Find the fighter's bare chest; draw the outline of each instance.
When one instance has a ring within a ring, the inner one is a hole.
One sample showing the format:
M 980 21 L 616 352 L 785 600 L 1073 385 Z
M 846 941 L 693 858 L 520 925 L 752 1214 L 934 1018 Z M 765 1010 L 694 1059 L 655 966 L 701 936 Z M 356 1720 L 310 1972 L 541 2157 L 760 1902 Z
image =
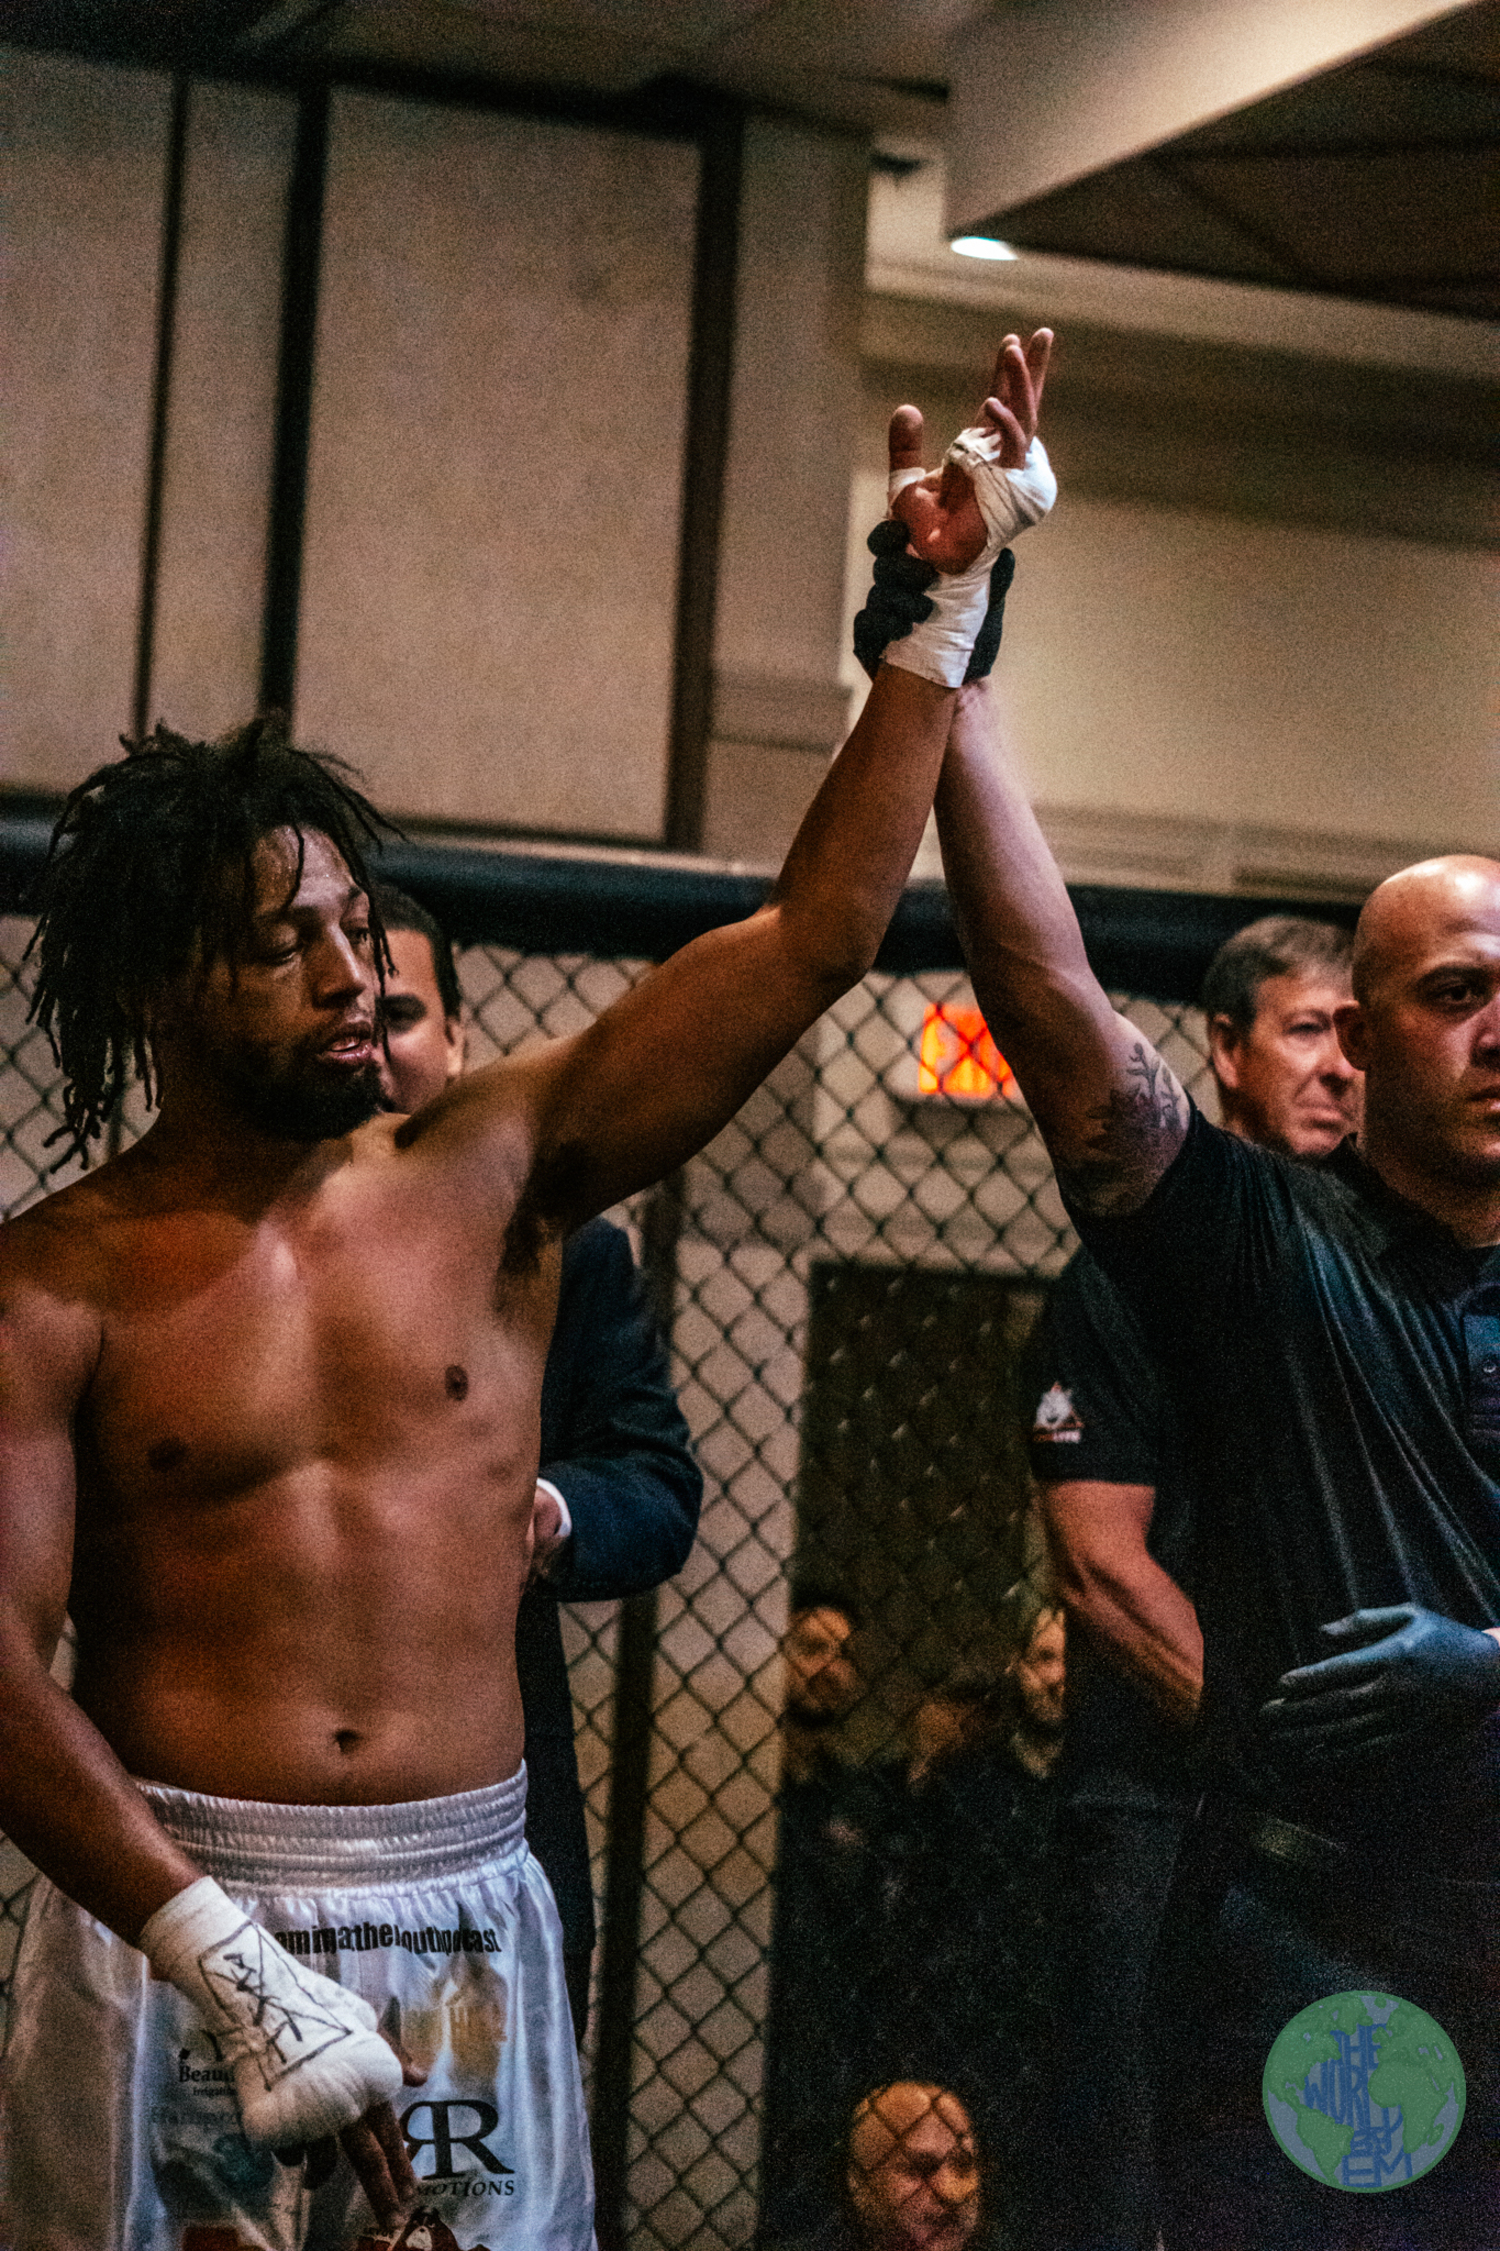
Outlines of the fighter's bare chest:
M 496 1420 L 512 1421 L 538 1383 L 550 1306 L 545 1264 L 520 1275 L 506 1272 L 500 1243 L 441 1218 L 348 1199 L 338 1210 L 246 1223 L 222 1214 L 186 1214 L 152 1225 L 113 1262 L 98 1370 L 89 1391 L 88 1420 L 97 1457 L 111 1484 L 182 1476 L 198 1489 L 263 1482 L 312 1459 L 373 1467 L 420 1440 L 435 1422 L 471 1439 Z

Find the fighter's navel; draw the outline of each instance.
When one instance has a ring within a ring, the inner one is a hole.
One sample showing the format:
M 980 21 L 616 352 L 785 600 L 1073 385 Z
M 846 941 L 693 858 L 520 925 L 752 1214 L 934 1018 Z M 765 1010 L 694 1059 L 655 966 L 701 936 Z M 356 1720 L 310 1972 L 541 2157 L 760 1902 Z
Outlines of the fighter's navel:
M 149 1468 L 161 1474 L 167 1474 L 180 1467 L 187 1457 L 188 1448 L 185 1442 L 175 1437 L 170 1437 L 158 1442 L 148 1450 L 147 1461 Z
M 462 1401 L 467 1397 L 469 1389 L 469 1378 L 465 1369 L 459 1364 L 450 1364 L 444 1370 L 444 1385 L 448 1397 L 456 1401 Z
M 361 1739 L 360 1732 L 349 1727 L 334 1731 L 334 1742 L 339 1751 L 348 1755 L 360 1746 Z

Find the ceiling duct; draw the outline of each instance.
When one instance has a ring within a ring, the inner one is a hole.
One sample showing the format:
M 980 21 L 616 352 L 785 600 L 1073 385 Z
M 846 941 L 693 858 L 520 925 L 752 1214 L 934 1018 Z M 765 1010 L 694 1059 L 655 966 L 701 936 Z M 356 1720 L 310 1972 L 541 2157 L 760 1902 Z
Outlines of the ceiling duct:
M 1385 0 L 1228 4 L 1223 1 L 1041 0 L 955 42 L 948 142 L 950 233 L 992 235 L 1025 249 L 1480 317 L 1500 311 L 1500 220 L 1492 190 L 1500 127 L 1500 0 L 1441 10 Z

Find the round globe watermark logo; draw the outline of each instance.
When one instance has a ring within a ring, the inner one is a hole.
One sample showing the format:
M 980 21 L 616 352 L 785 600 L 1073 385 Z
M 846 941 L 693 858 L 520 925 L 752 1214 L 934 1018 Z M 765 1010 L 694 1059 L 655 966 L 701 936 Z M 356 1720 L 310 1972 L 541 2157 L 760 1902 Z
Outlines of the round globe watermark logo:
M 1450 2149 L 1465 2114 L 1466 2088 L 1462 2064 L 1452 2041 L 1433 2017 L 1403 1999 L 1380 1992 L 1352 1991 L 1330 1995 L 1294 2015 L 1272 2045 L 1263 2073 L 1263 2101 L 1270 2129 L 1283 2152 L 1313 2179 L 1353 2193 L 1377 2193 L 1397 2188 L 1428 2173 Z

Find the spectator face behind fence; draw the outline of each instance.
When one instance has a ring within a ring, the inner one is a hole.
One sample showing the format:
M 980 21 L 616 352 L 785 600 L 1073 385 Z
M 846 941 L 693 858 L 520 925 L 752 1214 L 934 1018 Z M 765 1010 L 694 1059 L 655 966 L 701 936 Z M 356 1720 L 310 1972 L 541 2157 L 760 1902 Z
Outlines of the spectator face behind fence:
M 852 1650 L 854 1630 L 852 1619 L 833 1605 L 818 1605 L 793 1613 L 782 1646 L 785 1669 L 784 1719 L 808 1729 L 830 1728 L 844 1716 L 858 1693 L 860 1681 Z
M 1031 1631 L 1025 1649 L 1015 1662 L 1014 1673 L 1022 1705 L 1023 1725 L 1032 1732 L 1041 1734 L 1056 1733 L 1064 1724 L 1066 1688 L 1066 1631 L 1064 1614 L 1059 1610 L 1042 1611 Z
M 849 2138 L 846 2184 L 862 2251 L 961 2251 L 974 2235 L 980 2222 L 981 2173 L 972 2125 L 962 2102 L 950 2091 L 928 2084 L 901 2082 L 874 2091 L 855 2110 Z
M 1351 1066 L 1340 1045 L 1335 1019 L 1351 998 L 1348 935 L 1334 927 L 1290 917 L 1267 917 L 1231 939 L 1210 969 L 1204 990 L 1212 1063 L 1224 1126 L 1238 1136 L 1296 1158 L 1319 1158 L 1328 1154 L 1360 1124 L 1362 1075 Z
M 386 1043 L 380 1069 L 382 1107 L 396 1112 L 413 1113 L 435 1098 L 464 1069 L 465 1037 L 461 1016 L 445 1013 L 429 938 L 421 931 L 387 927 L 387 941 L 391 956 L 385 979 L 382 1007 Z

